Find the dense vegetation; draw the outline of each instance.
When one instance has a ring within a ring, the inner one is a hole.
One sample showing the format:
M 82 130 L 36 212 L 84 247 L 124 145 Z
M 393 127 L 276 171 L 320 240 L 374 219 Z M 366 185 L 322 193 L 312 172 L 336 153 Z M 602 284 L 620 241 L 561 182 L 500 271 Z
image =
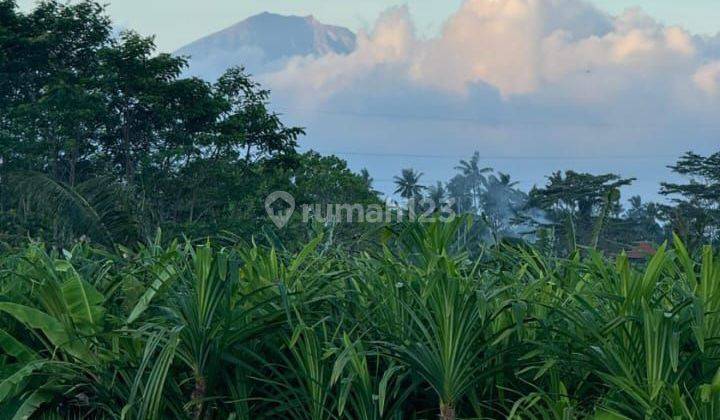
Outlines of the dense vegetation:
M 611 262 L 594 253 L 583 259 L 577 252 L 567 259 L 548 258 L 529 248 L 488 249 L 476 260 L 455 246 L 465 227 L 460 221 L 451 224 L 409 225 L 393 233 L 373 252 L 350 256 L 331 247 L 319 236 L 295 254 L 249 244 L 172 243 L 161 247 L 159 239 L 136 250 L 121 248 L 114 254 L 82 244 L 61 253 L 48 253 L 37 243 L 2 258 L 0 344 L 2 350 L 0 392 L 2 418 L 38 415 L 144 418 L 274 418 L 333 419 L 513 417 L 518 418 L 716 418 L 720 409 L 720 287 L 720 266 L 709 247 L 694 260 L 678 239 L 672 249 L 661 248 L 647 265 L 633 266 L 624 255 Z
M 686 183 L 661 183 L 660 194 L 670 198 L 664 203 L 644 202 L 640 196 L 633 196 L 624 204 L 620 190 L 636 180 L 613 174 L 596 175 L 569 170 L 555 172 L 548 177 L 546 185 L 532 188 L 529 192 L 522 192 L 508 174 L 480 167 L 481 156 L 477 151 L 470 159 L 461 161 L 456 175 L 446 184 L 440 183 L 428 187 L 422 183 L 422 174 L 407 168 L 396 178 L 397 194 L 419 202 L 424 196 L 438 203 L 451 199 L 456 213 L 472 215 L 478 223 L 476 236 L 486 242 L 498 242 L 504 238 L 521 238 L 535 243 L 540 247 L 553 250 L 557 255 L 566 255 L 578 246 L 602 250 L 609 254 L 631 249 L 639 242 L 659 244 L 677 234 L 693 250 L 705 243 L 720 243 L 720 152 L 705 157 L 689 151 L 670 169 L 690 180 Z
M 720 242 L 720 152 L 709 156 L 687 153 L 671 168 L 689 181 L 660 185 L 668 203 L 646 203 L 634 196 L 624 209 L 620 190 L 634 181 L 617 175 L 557 172 L 542 186 L 522 192 L 507 174 L 480 167 L 480 153 L 458 163 L 457 174 L 447 182 L 425 187 L 420 172 L 405 168 L 395 180 L 402 202 L 385 210 L 394 212 L 427 198 L 450 206 L 462 216 L 449 223 L 344 224 L 331 218 L 305 224 L 297 212 L 285 230 L 276 230 L 264 212 L 264 197 L 278 189 L 292 193 L 298 205 L 338 203 L 383 204 L 368 172 L 353 173 L 341 158 L 297 151 L 304 129 L 286 126 L 270 108 L 269 93 L 240 68 L 230 69 L 215 83 L 182 76 L 186 59 L 156 52 L 152 39 L 129 32 L 117 35 L 98 3 L 43 1 L 30 14 L 19 13 L 13 0 L 0 0 L 0 418 L 297 418 L 301 419 L 462 418 L 718 418 L 720 411 L 720 267 L 710 245 Z M 646 260 L 623 253 L 640 241 L 651 247 Z
M 153 40 L 128 31 L 117 34 L 100 4 L 85 0 L 68 5 L 54 0 L 41 2 L 30 14 L 19 13 L 13 0 L 0 0 L 0 243 L 21 244 L 29 237 L 60 247 L 69 247 L 81 238 L 107 246 L 136 243 L 161 228 L 167 238 L 219 236 L 227 232 L 248 239 L 271 226 L 263 210 L 263 200 L 271 191 L 290 191 L 298 205 L 338 203 L 380 204 L 369 173 L 354 174 L 340 158 L 296 151 L 304 129 L 286 126 L 270 108 L 269 94 L 240 68 L 230 69 L 214 83 L 182 76 L 187 64 L 184 58 L 156 52 Z M 458 163 L 458 174 L 444 184 L 423 186 L 420 173 L 407 168 L 396 178 L 397 194 L 406 199 L 432 198 L 438 207 L 451 199 L 457 212 L 471 215 L 475 220 L 474 242 L 496 242 L 508 237 L 534 241 L 564 257 L 578 244 L 616 254 L 640 241 L 658 244 L 677 233 L 691 249 L 720 240 L 720 152 L 706 157 L 688 152 L 672 169 L 690 180 L 684 184 L 663 184 L 661 191 L 672 199 L 666 204 L 646 203 L 634 196 L 624 209 L 620 189 L 634 181 L 612 174 L 595 175 L 568 171 L 549 175 L 547 184 L 528 192 L 520 191 L 509 175 L 482 167 L 480 152 Z M 297 218 L 282 234 L 287 245 L 307 240 L 306 229 Z M 366 230 L 356 226 L 333 226 L 336 241 L 355 241 Z
M 102 7 L 93 2 L 81 1 L 70 7 L 55 1 L 41 2 L 31 14 L 18 13 L 14 1 L 0 0 L 0 241 L 19 243 L 29 236 L 68 247 L 81 236 L 102 244 L 131 243 L 150 235 L 160 226 L 168 235 L 211 236 L 226 230 L 245 237 L 257 232 L 268 223 L 262 201 L 273 190 L 291 191 L 299 204 L 315 202 L 329 196 L 361 203 L 378 201 L 361 176 L 351 173 L 341 159 L 296 151 L 298 137 L 304 132 L 301 128 L 284 126 L 279 116 L 268 109 L 269 92 L 250 79 L 241 68 L 230 69 L 215 83 L 180 76 L 186 65 L 185 59 L 157 53 L 152 40 L 127 31 L 116 37 Z

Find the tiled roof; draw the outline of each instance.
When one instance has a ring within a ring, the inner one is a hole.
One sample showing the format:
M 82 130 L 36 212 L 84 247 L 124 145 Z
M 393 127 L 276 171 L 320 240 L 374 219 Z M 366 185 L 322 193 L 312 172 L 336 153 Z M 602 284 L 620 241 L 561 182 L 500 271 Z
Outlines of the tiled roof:
M 640 242 L 635 245 L 632 249 L 627 252 L 628 258 L 633 259 L 645 259 L 652 256 L 656 253 L 656 249 L 650 243 L 646 242 Z

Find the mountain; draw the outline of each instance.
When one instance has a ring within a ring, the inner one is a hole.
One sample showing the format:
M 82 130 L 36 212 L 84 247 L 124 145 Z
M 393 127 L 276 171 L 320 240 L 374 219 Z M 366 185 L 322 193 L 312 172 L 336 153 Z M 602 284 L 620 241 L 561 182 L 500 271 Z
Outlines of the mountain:
M 347 28 L 322 24 L 312 16 L 303 17 L 279 15 L 265 12 L 251 17 L 223 30 L 195 41 L 177 50 L 176 55 L 190 56 L 190 74 L 213 80 L 230 66 L 243 65 L 252 73 L 257 74 L 280 69 L 291 57 L 312 55 L 319 56 L 332 53 L 339 54 L 347 54 L 353 51 L 356 45 L 356 35 Z

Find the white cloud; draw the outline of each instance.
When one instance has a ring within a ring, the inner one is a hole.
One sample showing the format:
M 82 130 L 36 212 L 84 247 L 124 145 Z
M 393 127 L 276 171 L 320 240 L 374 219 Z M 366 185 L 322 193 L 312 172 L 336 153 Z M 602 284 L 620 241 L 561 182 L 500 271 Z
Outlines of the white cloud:
M 272 86 L 281 89 L 309 89 L 323 94 L 318 99 L 322 99 L 379 70 L 385 73 L 392 72 L 420 86 L 435 88 L 448 93 L 465 94 L 470 85 L 480 83 L 492 85 L 504 96 L 531 94 L 548 85 L 561 84 L 565 79 L 591 73 L 590 83 L 605 85 L 603 89 L 610 93 L 623 88 L 640 74 L 655 74 L 671 70 L 674 84 L 679 71 L 685 73 L 685 83 L 690 83 L 701 62 L 696 39 L 679 27 L 664 27 L 637 9 L 632 9 L 617 17 L 612 17 L 579 0 L 467 0 L 457 12 L 446 22 L 440 35 L 432 39 L 417 39 L 407 8 L 392 9 L 380 17 L 370 34 L 360 34 L 357 51 L 347 56 L 328 56 L 317 58 L 296 58 L 283 70 L 269 77 Z
M 357 49 L 349 55 L 328 54 L 320 57 L 310 56 L 292 58 L 284 69 L 266 76 L 269 85 L 284 92 L 294 92 L 299 102 L 307 105 L 308 102 L 317 103 L 367 77 L 368 74 L 381 67 L 391 67 L 409 62 L 415 50 L 416 41 L 412 24 L 406 7 L 388 9 L 378 20 L 372 33 L 359 33 L 357 41 Z
M 717 95 L 720 91 L 720 61 L 714 61 L 714 62 L 704 65 L 698 69 L 698 71 L 694 74 L 693 79 L 697 86 L 702 90 L 709 95 Z
M 580 0 L 468 0 L 446 21 L 439 35 L 430 39 L 417 36 L 407 8 L 393 8 L 380 17 L 371 31 L 359 35 L 357 51 L 345 56 L 294 58 L 284 70 L 263 76 L 283 107 L 307 111 L 298 122 L 309 127 L 311 145 L 329 150 L 347 149 L 438 154 L 468 154 L 476 148 L 489 155 L 624 155 L 677 155 L 691 148 L 706 153 L 717 148 L 720 108 L 720 38 L 693 36 L 682 28 L 664 26 L 637 8 L 613 17 Z M 644 192 L 655 189 L 672 158 L 640 164 L 609 159 L 587 170 L 614 170 L 627 165 L 623 175 L 645 177 Z M 555 161 L 536 165 L 536 172 L 523 174 L 526 165 L 518 165 L 518 174 L 542 183 L 538 174 L 558 169 L 582 168 L 582 162 Z M 500 168 L 504 161 L 487 163 Z M 384 118 L 370 118 L 366 115 L 380 115 Z M 312 114 L 313 108 L 326 112 Z

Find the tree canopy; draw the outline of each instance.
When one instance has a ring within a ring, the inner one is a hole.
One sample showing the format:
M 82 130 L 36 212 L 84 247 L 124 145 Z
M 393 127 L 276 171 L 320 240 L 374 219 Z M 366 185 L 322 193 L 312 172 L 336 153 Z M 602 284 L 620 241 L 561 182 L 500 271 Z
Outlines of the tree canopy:
M 90 0 L 69 4 L 53 0 L 40 3 L 31 13 L 19 13 L 13 1 L 0 1 L 0 189 L 0 228 L 6 240 L 31 236 L 62 244 L 84 235 L 101 242 L 128 242 L 152 233 L 158 226 L 170 234 L 209 235 L 228 229 L 241 234 L 257 233 L 267 221 L 262 216 L 262 199 L 272 190 L 296 190 L 308 197 L 330 191 L 365 201 L 376 195 L 362 177 L 349 172 L 343 162 L 324 159 L 315 154 L 299 155 L 297 149 L 303 128 L 286 126 L 269 105 L 270 94 L 239 67 L 229 69 L 214 83 L 181 76 L 187 65 L 185 58 L 157 52 L 152 38 L 127 31 L 116 37 L 103 7 Z M 329 191 L 322 182 L 333 179 L 337 187 Z

